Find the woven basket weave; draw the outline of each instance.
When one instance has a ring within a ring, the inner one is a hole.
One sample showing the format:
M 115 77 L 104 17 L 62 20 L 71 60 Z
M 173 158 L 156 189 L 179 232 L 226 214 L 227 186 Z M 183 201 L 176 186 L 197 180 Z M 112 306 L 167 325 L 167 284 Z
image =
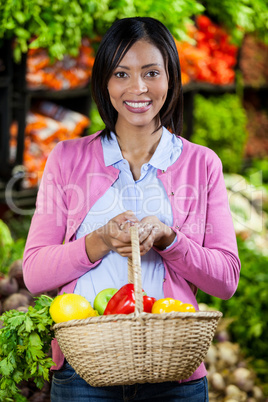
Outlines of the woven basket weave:
M 70 364 L 81 377 L 92 386 L 128 385 L 136 383 L 175 381 L 188 378 L 198 367 L 204 359 L 214 335 L 219 320 L 222 315 L 222 312 L 210 312 L 150 314 L 143 312 L 143 299 L 141 279 L 141 268 L 137 227 L 131 227 L 132 257 L 128 259 L 128 277 L 129 283 L 134 283 L 135 295 L 135 312 L 128 315 L 113 315 L 94 317 L 81 320 L 73 320 L 53 325 L 56 338 L 63 353 Z

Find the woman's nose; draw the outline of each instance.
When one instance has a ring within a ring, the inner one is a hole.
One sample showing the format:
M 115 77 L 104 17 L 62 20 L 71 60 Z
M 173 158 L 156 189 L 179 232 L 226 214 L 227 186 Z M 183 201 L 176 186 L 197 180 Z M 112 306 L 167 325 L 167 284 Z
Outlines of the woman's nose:
M 146 84 L 142 78 L 140 77 L 133 77 L 130 82 L 129 89 L 130 92 L 137 94 L 144 93 L 148 92 L 148 88 Z

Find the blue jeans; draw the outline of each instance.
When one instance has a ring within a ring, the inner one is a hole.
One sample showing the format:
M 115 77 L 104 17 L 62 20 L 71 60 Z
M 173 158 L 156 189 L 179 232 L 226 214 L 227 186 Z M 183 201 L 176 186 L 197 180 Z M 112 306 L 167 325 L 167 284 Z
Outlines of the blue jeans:
M 175 402 L 179 401 L 192 402 L 208 402 L 208 387 L 206 377 L 187 383 L 169 382 L 152 384 L 148 383 L 144 384 L 137 384 L 125 386 L 93 387 L 81 378 L 67 362 L 61 370 L 55 371 L 52 378 L 51 395 L 51 402 L 62 402 L 66 401 L 73 402 L 125 402 L 132 401 L 163 402 Z

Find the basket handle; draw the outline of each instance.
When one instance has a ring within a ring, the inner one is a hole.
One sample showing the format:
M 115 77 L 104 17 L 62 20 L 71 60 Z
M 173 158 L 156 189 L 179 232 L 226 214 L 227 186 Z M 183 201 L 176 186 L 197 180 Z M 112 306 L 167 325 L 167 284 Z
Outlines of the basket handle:
M 135 300 L 135 314 L 137 315 L 143 312 L 143 300 L 142 281 L 141 268 L 140 249 L 138 231 L 138 227 L 134 225 L 134 226 L 130 227 L 131 240 L 132 248 L 132 257 L 128 257 L 128 282 L 134 284 Z

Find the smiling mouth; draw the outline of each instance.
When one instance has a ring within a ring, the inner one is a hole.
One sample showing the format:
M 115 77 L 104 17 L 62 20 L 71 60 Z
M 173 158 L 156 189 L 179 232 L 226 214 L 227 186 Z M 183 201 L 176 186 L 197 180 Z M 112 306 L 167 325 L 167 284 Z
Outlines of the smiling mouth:
M 128 106 L 134 108 L 143 108 L 148 106 L 152 103 L 151 101 L 143 102 L 131 102 L 125 101 L 124 103 Z

